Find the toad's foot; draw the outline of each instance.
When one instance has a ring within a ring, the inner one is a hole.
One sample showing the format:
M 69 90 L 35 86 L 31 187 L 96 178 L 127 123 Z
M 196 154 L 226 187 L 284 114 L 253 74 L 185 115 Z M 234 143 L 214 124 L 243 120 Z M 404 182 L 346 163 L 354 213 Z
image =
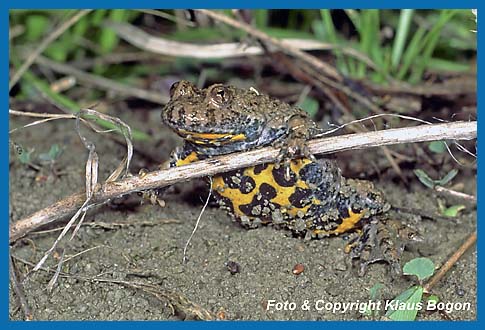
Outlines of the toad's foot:
M 350 260 L 358 259 L 357 264 L 359 264 L 359 276 L 363 276 L 368 266 L 373 263 L 381 261 L 388 263 L 394 276 L 402 274 L 400 261 L 402 253 L 406 245 L 412 241 L 422 241 L 421 237 L 416 231 L 396 220 L 383 220 L 376 219 L 364 225 L 364 226 L 358 237 L 355 238 L 346 246 L 345 251 L 350 254 Z
M 144 201 L 148 201 L 153 205 L 157 205 L 161 207 L 165 207 L 165 201 L 160 198 L 165 192 L 168 188 L 169 187 L 165 187 L 163 188 L 153 189 L 142 191 L 138 194 L 140 194 L 142 198 L 142 205 Z M 143 168 L 141 168 L 138 174 L 142 179 L 146 174 L 147 176 L 148 170 Z M 167 168 L 167 164 L 162 164 L 159 169 Z

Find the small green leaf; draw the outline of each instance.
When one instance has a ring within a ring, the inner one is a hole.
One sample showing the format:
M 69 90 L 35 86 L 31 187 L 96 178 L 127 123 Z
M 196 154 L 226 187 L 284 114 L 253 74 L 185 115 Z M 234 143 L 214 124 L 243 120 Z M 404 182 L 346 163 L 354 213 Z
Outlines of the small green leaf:
M 430 301 L 434 301 L 432 302 L 438 303 L 440 300 L 438 296 L 434 295 L 430 295 L 427 300 Z
M 421 301 L 423 293 L 423 286 L 415 286 L 408 289 L 402 293 L 391 302 L 390 307 L 386 312 L 386 316 L 395 321 L 411 321 L 415 320 L 418 311 L 422 309 L 422 303 Z
M 106 15 L 108 12 L 108 10 L 107 9 L 103 9 L 101 10 L 96 10 L 92 12 L 91 20 L 91 24 L 95 26 L 99 26 L 103 21 L 104 20 Z
M 109 29 L 102 29 L 100 36 L 100 41 L 99 45 L 101 50 L 104 55 L 112 51 L 118 45 L 119 41 L 117 34 L 113 31 Z M 125 10 L 121 9 L 114 9 L 109 12 L 109 20 L 116 22 L 123 22 L 125 18 Z
M 428 68 L 435 71 L 461 72 L 470 72 L 472 68 L 470 64 L 468 63 L 460 63 L 455 61 L 447 60 L 436 58 L 430 58 L 428 64 Z M 454 48 L 459 48 L 456 46 L 454 46 Z
M 49 46 L 45 51 L 46 54 L 52 59 L 59 62 L 65 62 L 67 58 L 69 48 L 69 44 L 63 41 L 59 40 L 52 42 Z
M 385 286 L 381 283 L 377 283 L 369 290 L 370 296 L 370 300 L 373 301 L 377 300 L 378 292 Z M 363 314 L 370 317 L 374 315 L 375 315 L 374 310 L 370 308 L 370 305 L 367 305 L 365 309 L 362 313 Z
M 77 38 L 83 37 L 89 27 L 90 22 L 89 21 L 89 15 L 82 18 L 74 25 L 72 29 L 73 33 L 73 37 L 74 36 Z
M 413 275 L 417 276 L 420 281 L 421 281 L 433 275 L 434 271 L 434 263 L 430 259 L 426 258 L 415 258 L 405 264 L 403 268 L 403 275 Z
M 449 173 L 440 180 L 436 181 L 436 183 L 442 186 L 446 185 L 448 183 L 457 175 L 458 171 L 459 170 L 453 169 L 449 172 Z
M 30 164 L 31 162 L 31 156 L 33 152 L 33 150 L 27 150 L 22 147 L 19 144 L 16 149 L 17 149 L 17 153 L 19 161 L 23 164 Z
M 443 210 L 442 209 L 442 213 L 444 216 L 451 217 L 456 217 L 460 211 L 464 210 L 466 208 L 465 205 L 454 205 L 450 207 Z
M 30 41 L 37 41 L 43 35 L 46 30 L 48 26 L 49 22 L 48 18 L 42 15 L 29 15 L 26 19 L 26 39 Z
M 427 173 L 420 169 L 416 169 L 418 170 L 414 170 L 414 173 L 418 178 L 424 185 L 432 189 L 433 189 L 435 185 L 435 181 L 429 177 Z
M 58 144 L 55 144 L 51 146 L 50 150 L 46 153 L 41 153 L 39 156 L 39 160 L 46 162 L 50 162 L 54 161 L 59 157 L 62 152 L 62 150 Z
M 317 100 L 311 97 L 306 97 L 303 101 L 299 106 L 304 110 L 312 117 L 314 117 L 316 114 L 319 108 L 319 104 Z
M 370 290 L 370 299 L 375 301 L 378 295 L 379 290 L 380 290 L 385 287 L 384 286 L 382 283 L 376 283 Z
M 323 21 L 316 20 L 312 22 L 312 30 L 317 38 L 321 40 L 325 40 L 326 36 L 326 31 L 325 27 L 322 22 Z
M 254 11 L 256 28 L 257 27 L 260 28 L 266 27 L 268 25 L 269 17 L 269 10 L 267 9 L 259 9 Z
M 440 154 L 445 152 L 446 150 L 446 146 L 444 142 L 442 141 L 433 141 L 429 143 L 428 147 L 430 151 Z
M 58 144 L 53 144 L 55 145 L 52 145 L 49 151 L 49 155 L 50 155 L 52 159 L 57 159 L 60 155 L 62 152 L 62 150 Z

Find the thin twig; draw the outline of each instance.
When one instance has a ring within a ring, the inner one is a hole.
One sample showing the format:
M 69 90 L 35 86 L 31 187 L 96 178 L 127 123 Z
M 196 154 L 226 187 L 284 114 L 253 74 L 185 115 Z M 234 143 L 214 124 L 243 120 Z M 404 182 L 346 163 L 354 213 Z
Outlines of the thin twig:
M 25 26 L 21 25 L 17 25 L 9 27 L 9 40 L 11 40 L 21 35 L 26 31 Z
M 119 83 L 113 80 L 109 79 L 82 71 L 70 66 L 52 61 L 39 55 L 35 60 L 35 62 L 57 72 L 68 75 L 72 75 L 82 82 L 90 87 L 95 86 L 102 89 L 116 92 L 123 95 L 132 96 L 160 104 L 166 104 L 168 101 L 168 96 L 162 95 L 161 93 L 147 90 Z
M 84 199 L 80 205 L 80 206 L 76 205 L 77 209 L 76 213 L 71 218 L 60 234 L 58 236 L 52 245 L 50 249 L 46 251 L 44 255 L 34 268 L 33 270 L 36 271 L 40 268 L 55 249 L 64 236 L 65 236 L 72 226 L 82 213 L 82 212 L 86 212 L 85 208 L 87 207 L 89 202 L 90 202 L 91 198 L 85 199 L 85 193 L 82 193 L 82 198 Z
M 154 221 L 150 220 L 148 221 L 139 220 L 141 221 L 118 222 L 107 222 L 97 221 L 85 223 L 81 223 L 83 227 L 99 228 L 109 230 L 113 230 L 119 228 L 134 226 L 134 227 L 139 226 L 156 226 L 166 224 L 176 224 L 180 223 L 180 220 L 174 219 L 163 219 L 158 221 Z M 57 227 L 57 228 L 39 231 L 30 232 L 30 235 L 43 235 L 61 231 L 63 230 L 63 227 Z M 70 259 L 69 257 L 66 261 Z
M 18 130 L 30 127 L 51 121 L 61 119 L 75 119 L 78 117 L 73 114 L 58 114 L 40 113 L 26 112 L 9 109 L 9 115 L 23 116 L 30 117 L 40 118 L 44 118 L 44 119 L 31 122 L 23 126 L 15 128 L 9 131 L 9 135 Z M 83 120 L 85 119 L 80 119 Z
M 86 163 L 85 185 L 86 189 L 85 191 L 86 199 L 54 242 L 52 246 L 45 254 L 33 270 L 38 270 L 51 254 L 74 223 L 80 217 L 77 225 L 73 231 L 70 240 L 74 238 L 85 218 L 86 212 L 85 208 L 93 196 L 98 185 L 98 156 L 95 150 L 95 144 L 90 141 L 80 132 L 79 123 L 80 116 L 84 114 L 92 115 L 111 122 L 119 127 L 124 136 L 127 147 L 127 154 L 119 165 L 105 182 L 113 182 L 121 176 L 122 170 L 124 167 L 126 176 L 129 171 L 129 166 L 133 152 L 131 133 L 131 128 L 119 119 L 114 117 L 103 114 L 91 109 L 82 109 L 77 113 L 76 130 L 81 140 L 85 147 L 89 152 L 88 160 Z
M 49 293 L 51 292 L 57 282 L 60 273 L 62 269 L 62 267 L 64 263 L 65 249 L 62 249 L 62 254 L 61 252 L 60 260 L 57 265 L 56 270 L 53 276 L 49 282 L 46 288 Z
M 58 279 L 62 269 L 62 266 L 69 261 L 81 255 L 104 246 L 100 245 L 101 246 L 95 246 L 88 249 L 82 251 L 67 258 L 64 258 L 65 254 L 65 249 L 62 250 L 62 253 L 60 257 L 60 261 L 53 267 L 57 267 L 53 277 L 51 279 L 46 287 L 48 291 L 51 291 L 53 288 Z
M 42 41 L 39 45 L 28 57 L 21 66 L 15 73 L 11 79 L 9 83 L 9 92 L 12 88 L 18 81 L 23 74 L 32 64 L 43 51 L 55 40 L 70 27 L 91 11 L 92 10 L 81 10 L 57 28 Z
M 75 254 L 66 258 L 61 262 L 61 261 L 55 266 L 57 266 L 62 263 L 63 264 L 64 264 L 73 259 L 81 255 L 91 251 L 102 247 L 107 247 L 103 245 L 97 245 L 99 246 L 95 246 L 82 251 Z
M 81 121 L 96 132 L 99 133 L 107 133 L 114 130 L 101 130 L 92 123 L 81 117 L 83 115 L 90 115 L 109 122 L 118 127 L 124 138 L 125 145 L 127 146 L 127 154 L 118 167 L 118 168 L 113 171 L 107 180 L 110 181 L 115 181 L 122 173 L 124 168 L 124 175 L 128 174 L 130 164 L 133 154 L 133 148 L 131 128 L 117 117 L 110 116 L 91 109 L 81 109 L 77 114 L 58 114 L 40 113 L 26 112 L 9 109 L 9 114 L 12 115 L 41 118 L 45 118 L 45 119 L 33 122 L 17 128 L 12 129 L 9 133 L 10 134 L 21 128 L 25 128 L 29 127 L 50 121 L 60 119 L 76 119 L 76 129 L 79 135 L 79 121 Z M 80 137 L 83 142 L 84 138 L 80 135 Z
M 314 85 L 324 91 L 324 87 L 327 86 L 335 89 L 347 95 L 351 98 L 362 104 L 374 113 L 378 114 L 382 114 L 383 110 L 378 107 L 375 103 L 370 101 L 367 97 L 359 93 L 354 91 L 353 89 L 342 82 L 334 80 L 322 74 L 318 71 L 315 71 L 312 66 L 306 63 L 299 63 L 299 67 L 308 74 L 314 78 Z
M 33 117 L 44 118 L 65 119 L 76 119 L 77 116 L 74 114 L 61 114 L 41 113 L 31 112 L 25 111 L 21 111 L 10 109 L 9 110 L 9 114 L 12 115 L 22 116 Z
M 475 230 L 467 239 L 458 249 L 441 267 L 437 273 L 425 284 L 424 289 L 424 293 L 429 293 L 434 285 L 445 275 L 458 260 L 468 249 L 470 247 L 476 242 L 477 234 Z
M 440 186 L 436 186 L 434 189 L 439 193 L 443 195 L 451 197 L 462 200 L 469 204 L 476 206 L 476 204 L 477 200 L 475 196 L 460 192 L 453 190 Z
M 131 193 L 146 190 L 159 188 L 195 178 L 214 175 L 236 169 L 264 163 L 275 162 L 280 150 L 271 146 L 259 149 L 216 157 L 182 166 L 148 173 L 140 177 L 133 177 L 118 181 L 101 184 L 89 203 L 81 210 L 86 210 L 112 199 Z M 312 154 L 322 154 L 340 151 L 395 144 L 421 142 L 450 139 L 457 139 L 468 140 L 476 138 L 477 128 L 477 121 L 471 122 L 459 122 L 402 128 L 316 139 L 307 142 L 309 150 Z M 10 229 L 10 243 L 15 241 L 29 232 L 43 225 L 51 223 L 78 211 L 85 200 L 85 193 L 72 195 L 13 224 Z
M 204 205 L 200 212 L 195 225 L 184 247 L 183 252 L 183 261 L 181 261 L 185 264 L 188 261 L 187 252 L 188 247 L 194 235 L 198 228 L 201 219 L 203 214 L 209 203 L 212 192 L 212 178 L 210 178 L 210 187 L 209 192 Z
M 287 72 L 297 80 L 306 84 L 317 87 L 324 95 L 330 99 L 341 112 L 345 114 L 350 115 L 350 109 L 345 105 L 341 101 L 335 94 L 333 90 L 323 83 L 313 75 L 308 72 L 308 66 L 303 63 L 295 61 L 291 59 L 285 54 L 281 52 L 269 54 L 276 60 L 272 63 L 276 63 L 280 62 L 281 69 Z
M 9 255 L 9 271 L 10 279 L 12 287 L 19 300 L 20 305 L 25 317 L 25 320 L 30 321 L 33 319 L 33 315 L 24 292 L 23 284 L 18 280 L 16 270 L 12 261 L 12 257 Z
M 397 162 L 395 160 L 390 152 L 389 148 L 385 146 L 382 146 L 381 149 L 383 152 L 390 165 L 394 171 L 399 177 L 403 183 L 407 185 L 408 181 L 406 177 L 403 173 Z

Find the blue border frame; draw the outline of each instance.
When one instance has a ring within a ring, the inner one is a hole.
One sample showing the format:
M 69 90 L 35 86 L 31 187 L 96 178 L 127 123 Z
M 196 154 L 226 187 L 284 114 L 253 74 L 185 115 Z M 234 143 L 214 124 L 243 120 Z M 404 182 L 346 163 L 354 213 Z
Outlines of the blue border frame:
M 133 9 L 142 8 L 216 8 L 220 9 L 235 8 L 283 8 L 294 9 L 317 8 L 363 8 L 393 9 L 400 8 L 433 9 L 446 8 L 480 8 L 479 1 L 467 0 L 458 1 L 442 0 L 429 0 L 419 1 L 415 0 L 405 1 L 400 0 L 391 2 L 384 0 L 359 1 L 357 0 L 328 0 L 324 1 L 308 0 L 301 0 L 297 2 L 286 0 L 279 1 L 271 0 L 264 2 L 253 0 L 237 0 L 233 1 L 221 0 L 210 0 L 204 1 L 184 0 L 181 7 L 181 2 L 171 3 L 166 1 L 146 0 L 141 0 L 134 2 L 125 1 L 124 3 L 114 0 L 95 1 L 89 0 L 72 0 L 68 2 L 56 0 L 47 0 L 40 2 L 33 0 L 18 0 L 13 3 L 7 4 L 7 8 L 25 9 L 42 8 L 56 9 L 77 8 L 129 8 Z
M 202 1 L 184 0 L 182 8 L 250 8 L 260 8 L 263 4 L 268 8 L 389 8 L 414 8 L 418 9 L 443 8 L 477 8 L 481 12 L 484 1 L 463 0 L 459 1 L 433 0 L 390 1 L 378 0 L 373 1 L 339 0 L 322 1 L 300 0 L 296 2 L 286 0 L 277 2 L 273 0 L 264 2 L 252 0 L 220 1 Z M 196 327 L 200 329 L 231 326 L 234 330 L 239 329 L 266 327 L 283 328 L 290 329 L 296 325 L 311 329 L 333 326 L 348 328 L 360 327 L 379 329 L 384 329 L 390 326 L 401 328 L 409 327 L 408 323 L 366 322 L 358 322 L 353 321 L 325 323 L 321 322 L 301 321 L 297 323 L 289 322 L 212 322 L 208 323 L 200 322 L 177 322 L 163 323 L 151 321 L 144 322 L 127 321 L 123 322 L 89 322 L 88 326 L 102 327 L 152 328 L 169 325 L 178 328 L 189 328 Z M 171 3 L 161 1 L 141 0 L 132 3 L 109 0 L 101 1 L 86 0 L 56 1 L 51 0 L 37 1 L 18 0 L 10 3 L 0 2 L 0 31 L 3 41 L 8 40 L 8 9 L 22 9 L 43 8 L 56 9 L 75 8 L 180 8 L 181 2 Z M 30 327 L 61 328 L 66 326 L 79 328 L 87 326 L 84 322 L 54 322 L 13 322 L 9 320 L 8 309 L 8 255 L 9 247 L 8 243 L 9 191 L 8 186 L 4 184 L 1 190 L 1 210 L 6 216 L 0 224 L 3 228 L 5 247 L 0 249 L 2 266 L 1 305 L 5 311 L 0 322 L 5 326 L 11 328 Z M 412 327 L 437 327 L 470 328 L 483 327 L 484 323 L 480 318 L 480 309 L 483 305 L 481 296 L 477 291 L 477 321 L 447 322 L 413 322 Z M 8 154 L 8 131 L 9 127 L 7 107 L 8 101 L 8 94 L 2 94 L 2 103 L 6 106 L 4 112 L 4 119 L 0 121 L 2 138 L 5 142 L 1 144 L 1 171 L 7 174 L 9 169 Z M 2 90 L 8 91 L 8 46 L 0 52 L 1 60 L 1 82 Z M 485 207 L 481 202 L 485 183 L 479 170 L 477 176 L 478 214 L 481 214 Z M 484 97 L 480 93 L 480 83 L 483 79 L 483 74 L 478 71 L 478 82 L 477 89 L 478 105 L 484 101 Z M 478 252 L 478 284 L 482 282 L 482 258 Z M 483 33 L 477 32 L 478 46 L 484 41 Z M 479 19 L 477 31 L 481 31 L 485 26 Z M 478 51 L 478 62 L 483 63 L 483 55 Z M 482 241 L 478 238 L 477 249 L 481 250 Z M 478 221 L 478 231 L 484 226 Z M 480 292 L 480 284 L 476 290 Z M 478 167 L 482 161 L 478 160 Z M 478 156 L 482 153 L 478 150 Z M 481 67 L 477 64 L 477 69 Z

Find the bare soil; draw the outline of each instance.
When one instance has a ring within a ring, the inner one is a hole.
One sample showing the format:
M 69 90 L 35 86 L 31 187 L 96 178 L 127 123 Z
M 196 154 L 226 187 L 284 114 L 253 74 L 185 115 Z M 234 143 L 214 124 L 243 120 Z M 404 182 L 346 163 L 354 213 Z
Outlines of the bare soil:
M 65 259 L 92 248 L 64 263 L 63 273 L 50 293 L 46 288 L 53 274 L 42 270 L 31 273 L 32 267 L 52 245 L 60 231 L 32 233 L 15 244 L 10 251 L 19 260 L 15 263 L 22 276 L 27 299 L 36 320 L 175 320 L 195 318 L 192 308 L 210 311 L 219 318 L 235 320 L 348 320 L 381 318 L 383 311 L 373 318 L 362 314 L 358 310 L 342 311 L 315 310 L 316 302 L 347 303 L 369 301 L 371 288 L 380 282 L 383 286 L 378 296 L 383 303 L 416 283 L 412 278 L 391 276 L 385 264 L 372 264 L 362 278 L 348 265 L 347 256 L 343 251 L 346 241 L 344 236 L 308 241 L 292 237 L 290 232 L 269 226 L 251 230 L 243 229 L 224 212 L 212 205 L 206 210 L 188 249 L 188 263 L 182 263 L 184 246 L 191 233 L 207 193 L 203 180 L 178 185 L 165 194 L 165 208 L 140 203 L 139 196 L 134 196 L 129 207 L 124 199 L 90 212 L 76 237 L 65 248 Z M 14 222 L 73 193 L 81 191 L 84 186 L 84 169 L 87 153 L 74 130 L 74 121 L 56 121 L 15 132 L 10 138 L 25 148 L 35 148 L 35 153 L 47 152 L 54 143 L 61 145 L 64 151 L 54 165 L 56 175 L 48 164 L 39 172 L 19 162 L 12 148 L 10 158 L 10 223 Z M 403 256 L 403 262 L 422 256 L 428 257 L 439 267 L 476 228 L 476 209 L 466 208 L 457 218 L 433 219 L 391 211 L 388 216 L 403 220 L 417 229 L 424 238 L 423 242 L 411 245 Z M 432 290 L 442 302 L 471 302 L 471 309 L 446 312 L 421 311 L 417 318 L 423 320 L 476 320 L 476 250 L 473 246 Z M 177 142 L 172 134 L 159 126 L 159 111 L 153 111 L 142 120 L 127 114 L 121 115 L 131 126 L 152 130 L 155 143 L 135 143 L 135 148 L 154 158 L 150 160 L 135 152 L 134 174 L 148 163 L 154 168 L 153 161 L 164 161 Z M 408 188 L 383 176 L 374 181 L 393 205 L 432 212 L 437 211 L 437 196 L 414 179 Z M 111 139 L 84 129 L 87 136 L 95 143 L 100 159 L 100 178 L 105 179 L 123 157 L 125 148 Z M 351 162 L 355 166 L 370 169 L 371 165 L 361 160 L 370 155 L 381 158 L 379 149 L 337 155 L 338 162 Z M 475 194 L 476 180 L 474 169 L 464 169 L 454 181 L 464 183 L 466 193 Z M 168 295 L 156 296 L 144 290 L 117 283 L 99 282 L 100 279 L 152 284 Z M 22 320 L 24 316 L 17 298 L 11 290 L 9 315 L 11 320 Z M 270 301 L 295 303 L 296 310 L 267 309 Z M 18 127 L 33 120 L 13 118 L 11 128 Z M 59 257 L 55 255 L 45 263 L 54 270 Z M 239 268 L 234 275 L 228 269 L 227 262 L 236 262 Z M 293 275 L 292 268 L 301 263 L 305 270 L 299 275 Z M 46 229 L 62 228 L 62 222 Z M 306 300 L 310 310 L 301 309 Z

